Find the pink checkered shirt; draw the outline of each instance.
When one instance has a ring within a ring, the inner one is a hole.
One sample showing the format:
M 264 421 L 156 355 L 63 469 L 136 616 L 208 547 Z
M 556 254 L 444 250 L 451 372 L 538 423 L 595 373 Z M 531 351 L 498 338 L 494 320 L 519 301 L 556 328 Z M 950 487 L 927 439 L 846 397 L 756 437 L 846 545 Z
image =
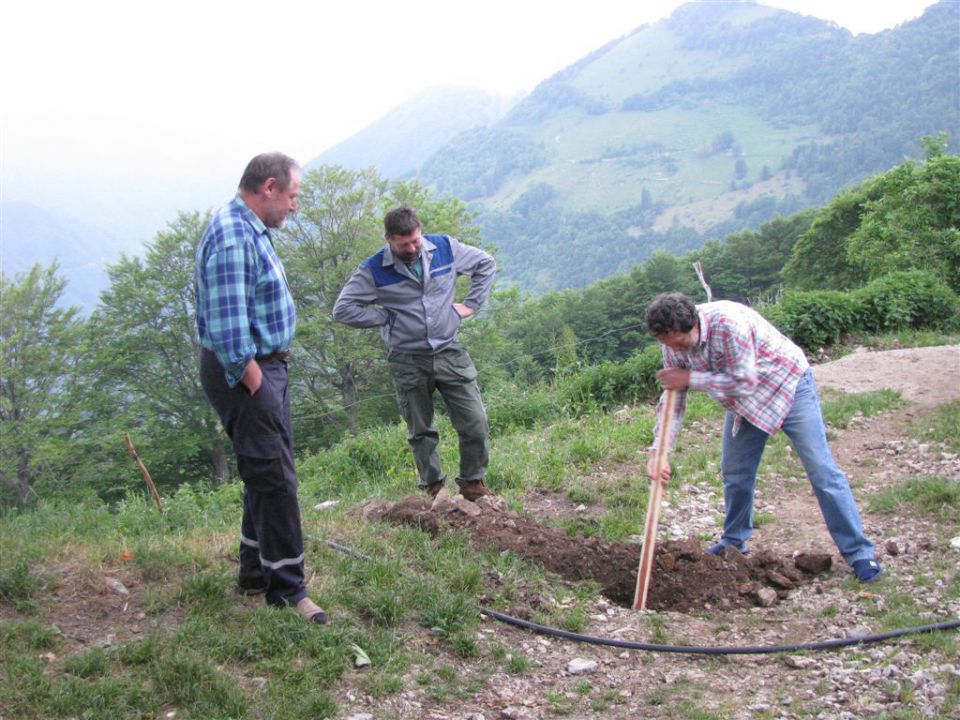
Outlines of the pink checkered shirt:
M 700 335 L 698 345 L 689 351 L 677 351 L 663 347 L 664 367 L 690 369 L 689 389 L 706 392 L 736 416 L 733 431 L 736 435 L 742 418 L 772 436 L 779 430 L 792 407 L 798 382 L 810 366 L 803 351 L 758 313 L 744 305 L 727 300 L 698 305 Z M 675 408 L 670 448 L 675 444 L 686 409 L 686 391 L 680 391 Z M 661 396 L 658 412 L 658 422 L 654 432 L 654 447 L 659 435 L 659 422 L 663 401 Z

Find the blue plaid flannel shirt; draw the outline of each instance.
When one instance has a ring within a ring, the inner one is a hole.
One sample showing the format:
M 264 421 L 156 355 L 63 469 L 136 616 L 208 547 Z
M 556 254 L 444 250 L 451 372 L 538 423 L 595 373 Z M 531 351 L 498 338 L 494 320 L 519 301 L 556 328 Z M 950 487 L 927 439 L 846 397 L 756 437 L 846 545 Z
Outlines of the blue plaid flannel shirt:
M 268 229 L 239 195 L 214 215 L 197 248 L 195 284 L 198 335 L 202 346 L 214 352 L 226 370 L 226 381 L 231 388 L 236 385 L 251 357 L 288 349 L 294 336 L 296 318 L 295 309 L 282 264 L 275 251 Z

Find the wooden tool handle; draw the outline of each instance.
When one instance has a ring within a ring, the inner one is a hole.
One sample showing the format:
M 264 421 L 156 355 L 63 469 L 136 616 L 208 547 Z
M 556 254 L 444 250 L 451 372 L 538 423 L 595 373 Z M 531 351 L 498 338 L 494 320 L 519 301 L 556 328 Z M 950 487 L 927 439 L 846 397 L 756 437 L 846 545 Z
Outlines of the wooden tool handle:
M 651 486 L 645 525 L 633 607 L 636 610 L 645 610 L 653 563 L 656 538 L 659 520 L 659 513 L 663 490 L 663 485 L 660 479 L 661 472 L 667 460 L 678 391 L 666 389 L 660 418 L 656 452 L 654 459 L 654 477 L 651 481 Z

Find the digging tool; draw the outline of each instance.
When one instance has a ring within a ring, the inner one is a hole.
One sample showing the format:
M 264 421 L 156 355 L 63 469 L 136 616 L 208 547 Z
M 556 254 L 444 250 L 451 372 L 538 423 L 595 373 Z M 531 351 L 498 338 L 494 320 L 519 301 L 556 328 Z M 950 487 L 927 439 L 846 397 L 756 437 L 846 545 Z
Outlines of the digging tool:
M 645 610 L 651 575 L 663 488 L 660 478 L 661 471 L 669 453 L 669 445 L 678 391 L 670 389 L 665 392 L 660 421 L 657 448 L 654 460 L 654 477 L 651 481 L 651 485 L 635 594 L 633 606 L 634 610 Z

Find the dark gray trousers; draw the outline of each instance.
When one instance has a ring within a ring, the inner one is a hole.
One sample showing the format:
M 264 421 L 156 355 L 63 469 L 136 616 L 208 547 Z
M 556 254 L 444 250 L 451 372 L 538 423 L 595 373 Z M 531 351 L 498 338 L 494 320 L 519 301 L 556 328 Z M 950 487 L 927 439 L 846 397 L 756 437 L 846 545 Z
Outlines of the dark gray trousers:
M 456 479 L 459 485 L 485 479 L 489 459 L 488 446 L 489 427 L 486 413 L 476 380 L 477 371 L 465 347 L 458 342 L 435 354 L 414 354 L 391 352 L 388 357 L 388 366 L 396 388 L 398 404 L 408 429 L 407 438 L 413 452 L 419 476 L 418 487 L 422 488 L 445 479 L 438 452 L 439 434 L 434 423 L 434 391 L 438 391 L 443 399 L 452 423 L 459 436 L 460 472 Z
M 240 548 L 240 576 L 250 581 L 262 576 L 266 586 L 266 603 L 279 606 L 298 603 L 306 594 L 301 518 L 297 496 L 298 479 L 295 471 L 286 362 L 279 360 L 265 360 L 261 365 L 264 381 L 254 396 L 241 383 L 232 389 L 226 384 L 225 371 L 213 352 L 204 350 L 201 357 L 201 382 L 206 395 L 217 413 L 235 451 L 239 473 L 244 483 L 243 511 Z

